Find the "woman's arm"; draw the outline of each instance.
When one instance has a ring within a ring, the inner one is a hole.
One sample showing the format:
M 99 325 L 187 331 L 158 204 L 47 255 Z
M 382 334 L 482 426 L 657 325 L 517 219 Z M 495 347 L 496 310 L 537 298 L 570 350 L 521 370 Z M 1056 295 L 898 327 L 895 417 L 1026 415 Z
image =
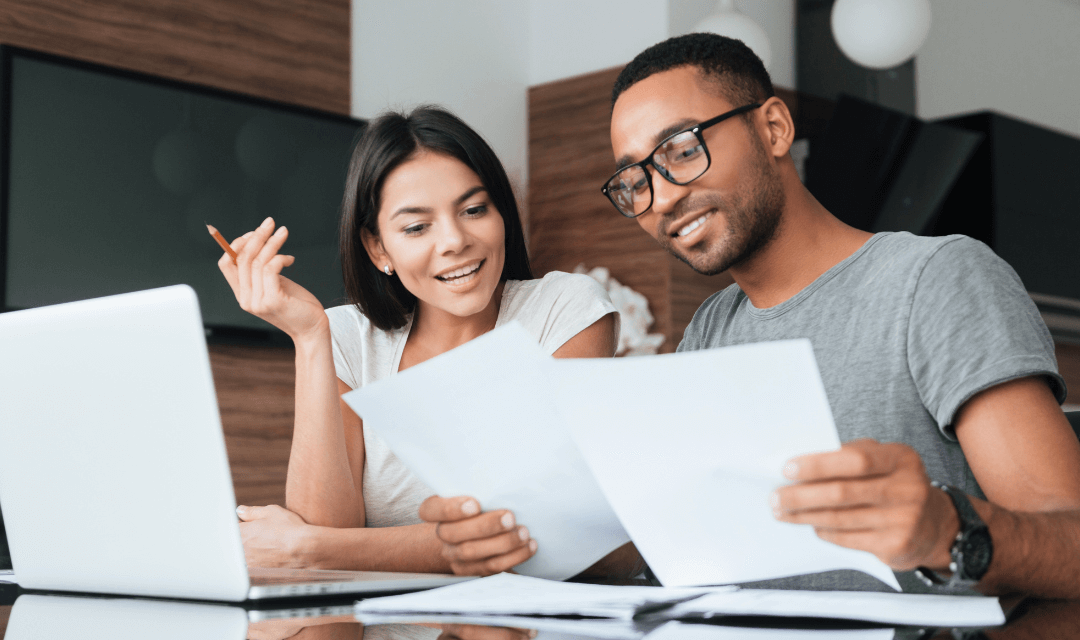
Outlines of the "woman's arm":
M 331 526 L 364 526 L 364 517 L 361 484 L 354 476 L 350 458 L 356 455 L 356 436 L 352 431 L 347 437 L 333 360 L 328 318 L 319 301 L 309 292 L 280 274 L 294 259 L 279 252 L 289 233 L 284 226 L 274 230 L 274 221 L 268 217 L 259 228 L 233 241 L 232 246 L 238 253 L 235 263 L 227 253 L 217 262 L 242 308 L 281 329 L 292 339 L 296 348 L 295 419 L 286 490 L 286 504 L 308 523 Z M 362 437 L 358 459 L 362 471 Z M 356 418 L 353 432 L 359 432 L 359 422 Z

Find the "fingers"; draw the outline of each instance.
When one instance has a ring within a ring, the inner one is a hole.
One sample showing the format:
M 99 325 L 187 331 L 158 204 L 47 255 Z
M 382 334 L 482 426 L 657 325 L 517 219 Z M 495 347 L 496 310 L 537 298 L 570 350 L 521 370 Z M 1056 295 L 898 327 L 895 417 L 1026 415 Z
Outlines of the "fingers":
M 481 509 L 479 503 L 473 498 L 465 496 L 446 498 L 438 496 L 431 496 L 421 504 L 418 515 L 424 521 L 437 523 L 458 521 L 479 514 Z
M 469 540 L 455 544 L 444 544 L 443 557 L 452 562 L 474 562 L 493 557 L 504 555 L 528 544 L 530 537 L 528 529 L 522 526 L 498 535 L 480 539 Z
M 871 440 L 859 440 L 844 444 L 840 450 L 797 457 L 788 462 L 782 471 L 787 478 L 803 482 L 824 480 L 834 478 L 848 478 L 885 475 L 894 471 L 899 463 L 904 462 L 907 456 L 903 453 L 907 447 L 893 443 L 882 443 Z
M 781 514 L 826 508 L 850 508 L 867 506 L 884 501 L 889 480 L 881 478 L 829 481 L 783 486 L 775 492 L 771 499 L 774 511 Z
M 286 511 L 278 505 L 258 506 L 251 506 L 241 505 L 236 508 L 237 515 L 241 520 L 246 522 L 272 516 L 276 510 Z
M 455 522 L 440 522 L 436 529 L 436 534 L 444 543 L 457 544 L 467 541 L 491 537 L 515 529 L 515 519 L 512 512 L 505 510 L 497 510 Z
M 535 554 L 537 547 L 536 540 L 530 540 L 527 544 L 508 554 L 477 561 L 451 562 L 451 568 L 456 575 L 476 575 L 485 576 L 507 571 L 527 560 Z

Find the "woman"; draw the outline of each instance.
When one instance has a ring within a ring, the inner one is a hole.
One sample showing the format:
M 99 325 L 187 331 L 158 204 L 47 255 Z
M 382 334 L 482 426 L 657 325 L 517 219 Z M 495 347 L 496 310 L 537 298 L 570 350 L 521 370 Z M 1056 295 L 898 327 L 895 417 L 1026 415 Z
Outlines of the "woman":
M 507 511 L 481 515 L 498 521 L 499 531 L 467 536 L 479 539 L 467 545 L 438 539 L 435 524 L 420 521 L 417 509 L 433 492 L 413 476 L 340 398 L 342 394 L 446 352 L 506 322 L 517 320 L 555 357 L 611 357 L 615 347 L 619 319 L 605 291 L 588 277 L 555 272 L 537 281 L 532 278 L 516 204 L 505 170 L 483 139 L 454 115 L 428 106 L 406 115 L 391 113 L 372 121 L 356 145 L 347 176 L 341 223 L 341 254 L 348 304 L 324 311 L 317 298 L 279 273 L 295 259 L 279 253 L 289 233 L 269 219 L 231 244 L 238 254 L 235 264 L 226 254 L 218 263 L 242 307 L 288 333 L 296 347 L 296 416 L 286 489 L 287 510 L 280 507 L 239 507 L 248 565 L 482 574 L 506 570 L 532 556 L 538 545 Z

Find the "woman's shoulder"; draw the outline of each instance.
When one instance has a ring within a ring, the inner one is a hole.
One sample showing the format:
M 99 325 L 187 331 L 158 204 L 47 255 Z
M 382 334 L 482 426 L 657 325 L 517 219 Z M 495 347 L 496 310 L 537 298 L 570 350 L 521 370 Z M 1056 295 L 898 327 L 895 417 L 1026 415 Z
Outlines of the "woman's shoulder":
M 404 327 L 390 330 L 381 329 L 374 325 L 368 317 L 361 312 L 356 304 L 345 304 L 329 308 L 325 310 L 330 323 L 331 333 L 337 337 L 363 338 L 367 342 L 394 341 L 408 326 L 408 321 Z
M 583 299 L 600 299 L 610 301 L 607 290 L 590 276 L 583 274 L 552 271 L 537 279 L 516 281 L 508 281 L 504 293 L 504 297 L 509 297 L 510 301 L 519 304 L 553 302 L 558 299 L 568 297 Z

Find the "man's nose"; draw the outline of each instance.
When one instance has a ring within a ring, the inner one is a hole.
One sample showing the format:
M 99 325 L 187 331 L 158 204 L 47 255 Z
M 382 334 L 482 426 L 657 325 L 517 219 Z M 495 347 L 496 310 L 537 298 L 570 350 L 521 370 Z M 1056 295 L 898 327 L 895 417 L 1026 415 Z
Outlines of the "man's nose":
M 649 213 L 655 213 L 664 216 L 672 211 L 677 203 L 689 194 L 689 185 L 676 185 L 666 179 L 657 172 L 653 166 L 648 169 L 652 172 L 653 202 Z

